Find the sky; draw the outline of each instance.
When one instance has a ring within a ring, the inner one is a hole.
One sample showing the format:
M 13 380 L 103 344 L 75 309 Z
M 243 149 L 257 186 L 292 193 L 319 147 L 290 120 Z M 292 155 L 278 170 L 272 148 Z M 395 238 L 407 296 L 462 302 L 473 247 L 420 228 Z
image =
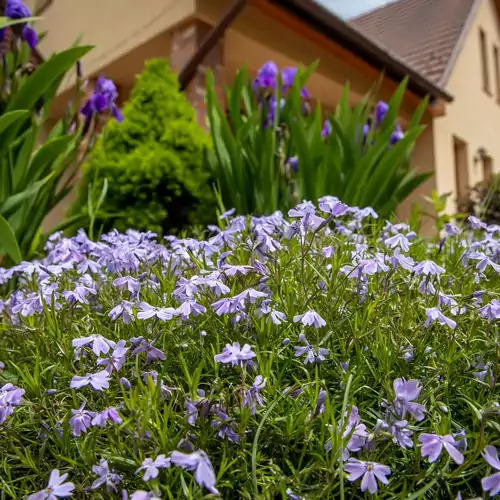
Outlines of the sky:
M 319 3 L 329 8 L 339 16 L 348 18 L 359 14 L 390 2 L 387 0 L 315 0 Z

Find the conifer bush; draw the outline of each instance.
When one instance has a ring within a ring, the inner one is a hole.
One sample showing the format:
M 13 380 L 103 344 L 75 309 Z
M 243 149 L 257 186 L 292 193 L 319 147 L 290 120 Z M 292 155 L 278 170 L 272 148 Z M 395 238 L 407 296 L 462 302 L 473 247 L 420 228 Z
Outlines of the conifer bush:
M 108 181 L 108 189 L 100 213 L 106 215 L 100 221 L 105 229 L 114 227 L 120 230 L 131 228 L 153 231 L 162 234 L 193 224 L 209 222 L 215 206 L 210 181 L 203 165 L 206 150 L 210 143 L 208 135 L 196 121 L 195 112 L 185 95 L 179 91 L 177 77 L 165 59 L 154 59 L 146 63 L 145 70 L 138 78 L 129 101 L 123 108 L 124 123 L 108 123 L 89 161 L 84 167 L 84 178 L 74 210 L 88 211 L 87 199 L 90 185 L 92 193 L 99 193 L 106 178 Z

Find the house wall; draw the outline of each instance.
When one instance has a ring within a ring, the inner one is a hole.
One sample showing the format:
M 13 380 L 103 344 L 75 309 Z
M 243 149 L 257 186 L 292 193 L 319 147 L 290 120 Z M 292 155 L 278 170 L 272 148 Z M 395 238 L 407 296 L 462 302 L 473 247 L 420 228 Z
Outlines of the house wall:
M 54 0 L 51 6 L 43 13 L 43 17 L 37 24 L 38 31 L 47 33 L 39 47 L 44 56 L 68 48 L 76 42 L 96 46 L 83 60 L 86 75 L 94 74 L 144 43 L 194 15 L 196 0 Z M 66 83 L 66 88 L 72 85 L 71 77 Z
M 456 177 L 453 141 L 454 136 L 466 144 L 467 171 L 470 187 L 483 179 L 483 175 L 481 162 L 473 163 L 478 148 L 485 147 L 493 162 L 493 171 L 500 171 L 500 102 L 497 90 L 493 52 L 494 45 L 500 48 L 500 33 L 497 10 L 492 0 L 484 0 L 479 2 L 476 16 L 471 24 L 446 86 L 447 90 L 454 96 L 455 100 L 447 109 L 446 116 L 435 119 L 434 128 L 436 163 L 437 167 L 436 178 L 437 187 L 440 194 L 453 192 L 447 208 L 450 213 L 455 213 L 457 206 Z M 479 29 L 486 33 L 487 51 L 491 93 L 483 91 L 480 40 Z

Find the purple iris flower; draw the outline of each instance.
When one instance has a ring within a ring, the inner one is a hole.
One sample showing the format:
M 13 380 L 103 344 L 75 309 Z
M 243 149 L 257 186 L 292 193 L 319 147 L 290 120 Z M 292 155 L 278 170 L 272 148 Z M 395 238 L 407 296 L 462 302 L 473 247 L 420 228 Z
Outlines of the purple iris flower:
M 493 474 L 482 479 L 481 483 L 484 491 L 488 492 L 491 497 L 498 495 L 500 492 L 500 462 L 497 449 L 493 446 L 489 445 L 490 446 L 486 446 L 485 450 L 482 454 L 487 463 L 494 469 L 499 472 Z
M 223 348 L 223 352 L 214 356 L 214 361 L 226 364 L 230 363 L 234 366 L 238 366 L 243 367 L 247 362 L 251 362 L 252 358 L 256 357 L 256 355 L 251 349 L 250 344 L 245 344 L 241 349 L 239 341 L 232 344 L 228 344 Z
M 323 126 L 321 133 L 321 136 L 324 138 L 328 137 L 331 133 L 332 132 L 332 128 L 331 124 L 329 120 L 325 120 Z
M 22 0 L 7 0 L 5 4 L 4 16 L 10 19 L 17 20 L 24 19 L 32 17 L 32 13 Z M 39 40 L 38 36 L 33 27 L 23 22 L 22 24 L 12 27 L 13 32 L 17 34 L 18 30 L 22 30 L 21 34 L 22 38 L 26 41 L 32 50 L 34 50 Z M 4 40 L 8 28 L 2 28 L 0 31 L 0 42 Z
M 266 384 L 266 380 L 261 375 L 257 375 L 252 385 L 249 390 L 245 394 L 243 404 L 244 407 L 251 407 L 251 415 L 255 415 L 256 411 L 257 405 L 263 406 L 263 404 L 259 391 L 264 388 Z
M 440 324 L 449 326 L 451 329 L 455 329 L 457 325 L 455 321 L 445 316 L 436 306 L 432 308 L 426 308 L 426 314 L 427 318 L 425 324 L 424 323 L 425 328 L 429 328 L 430 324 L 436 321 Z
M 375 127 L 378 127 L 382 123 L 386 116 L 389 110 L 389 105 L 385 102 L 381 100 L 379 100 L 375 108 Z
M 405 137 L 405 135 L 400 125 L 398 123 L 395 127 L 393 132 L 390 138 L 390 145 L 394 145 L 400 141 Z
M 93 473 L 99 477 L 94 481 L 90 487 L 90 490 L 94 490 L 104 485 L 108 493 L 112 492 L 117 493 L 117 486 L 122 480 L 122 476 L 110 470 L 108 463 L 105 459 L 101 459 L 98 465 L 94 465 L 92 468 Z
M 8 383 L 0 388 L 0 425 L 4 424 L 9 416 L 13 414 L 15 407 L 20 405 L 25 391 L 17 387 L 10 383 Z
M 291 156 L 293 157 L 289 157 L 286 161 L 286 165 L 295 173 L 297 173 L 299 169 L 299 160 L 298 156 Z
M 118 97 L 118 92 L 116 87 L 112 80 L 100 76 L 97 80 L 95 86 L 94 91 L 92 95 L 81 109 L 81 112 L 89 122 L 95 114 L 100 114 L 104 112 L 110 111 L 113 117 L 119 122 L 123 122 L 123 115 L 117 106 L 115 102 Z
M 157 478 L 159 474 L 159 469 L 164 468 L 170 467 L 171 463 L 170 457 L 166 457 L 163 453 L 162 455 L 157 456 L 154 460 L 150 458 L 146 458 L 142 463 L 141 467 L 138 468 L 136 472 L 137 473 L 144 471 L 143 480 L 146 481 Z
M 91 421 L 95 416 L 95 412 L 84 410 L 85 404 L 84 402 L 81 407 L 77 410 L 71 410 L 72 415 L 73 415 L 69 421 L 69 424 L 72 429 L 74 437 L 78 437 L 82 435 L 81 434 L 86 432 L 91 425 Z
M 443 449 L 445 449 L 456 464 L 461 465 L 464 461 L 464 456 L 457 450 L 458 444 L 451 434 L 442 436 L 440 435 L 424 433 L 420 434 L 418 439 L 422 444 L 421 453 L 422 457 L 428 457 L 429 462 L 432 463 L 438 459 Z
M 266 90 L 275 88 L 279 71 L 277 64 L 272 61 L 268 61 L 258 70 L 257 75 L 254 81 L 253 86 L 255 92 L 258 92 L 259 89 L 264 89 Z
M 350 458 L 345 465 L 344 469 L 349 475 L 348 480 L 352 482 L 356 481 L 362 478 L 361 487 L 361 491 L 364 492 L 367 490 L 372 494 L 376 493 L 378 489 L 377 480 L 387 486 L 388 482 L 387 476 L 391 474 L 391 470 L 388 466 L 372 462 L 365 462 L 352 458 Z
M 154 307 L 149 304 L 145 302 L 141 302 L 139 306 L 140 310 L 137 314 L 137 318 L 143 320 L 147 319 L 154 318 L 164 321 L 170 320 L 178 314 L 177 310 L 173 308 L 169 307 L 165 308 L 159 307 Z
M 96 414 L 96 415 L 91 421 L 92 426 L 98 426 L 104 428 L 109 420 L 112 424 L 120 425 L 123 421 L 120 416 L 117 411 L 114 407 L 110 407 Z
M 69 474 L 60 474 L 58 469 L 56 469 L 51 472 L 47 488 L 36 493 L 32 494 L 27 497 L 27 500 L 55 500 L 58 498 L 66 498 L 71 497 L 75 488 L 74 484 L 71 482 L 65 482 Z
M 305 313 L 298 315 L 294 316 L 293 320 L 295 323 L 300 322 L 305 326 L 312 326 L 315 328 L 320 328 L 326 325 L 326 321 L 316 312 L 312 310 L 310 310 Z
M 406 380 L 403 378 L 394 379 L 393 385 L 396 397 L 389 409 L 399 420 L 403 420 L 407 413 L 411 415 L 417 422 L 424 419 L 426 410 L 424 405 L 415 402 L 419 395 L 422 389 L 421 383 L 415 379 Z
M 171 454 L 171 463 L 186 470 L 194 472 L 194 478 L 200 487 L 204 487 L 213 494 L 218 495 L 219 493 L 215 487 L 216 481 L 216 476 L 209 458 L 205 452 L 199 450 L 189 454 L 187 454 L 177 451 L 173 451 Z
M 75 376 L 71 379 L 70 387 L 74 389 L 79 389 L 89 384 L 94 391 L 100 391 L 109 388 L 110 375 L 107 370 L 102 370 L 102 371 L 92 374 L 87 373 L 86 376 Z

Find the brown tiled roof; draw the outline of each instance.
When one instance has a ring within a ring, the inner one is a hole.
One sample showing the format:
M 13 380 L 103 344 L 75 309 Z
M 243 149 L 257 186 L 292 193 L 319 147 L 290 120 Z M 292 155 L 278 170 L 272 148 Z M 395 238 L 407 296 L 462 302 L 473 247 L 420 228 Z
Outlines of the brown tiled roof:
M 439 85 L 445 85 L 447 77 L 447 67 L 454 58 L 456 48 L 466 27 L 476 0 L 398 0 L 350 20 L 349 23 L 366 37 L 370 38 L 394 52 L 406 63 L 428 79 Z

